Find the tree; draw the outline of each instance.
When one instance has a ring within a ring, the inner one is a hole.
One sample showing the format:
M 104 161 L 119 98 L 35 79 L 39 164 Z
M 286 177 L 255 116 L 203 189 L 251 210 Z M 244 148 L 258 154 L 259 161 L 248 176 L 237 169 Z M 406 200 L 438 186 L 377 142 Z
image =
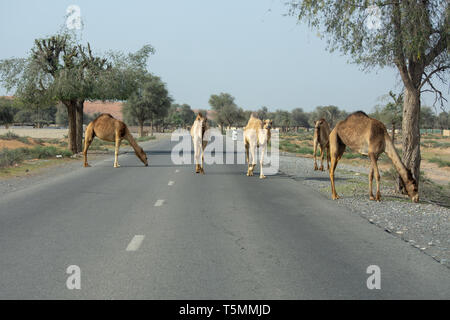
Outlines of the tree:
M 1 80 L 8 90 L 16 89 L 15 95 L 25 102 L 37 106 L 50 105 L 60 101 L 67 109 L 67 113 L 69 132 L 69 149 L 74 153 L 80 152 L 82 145 L 83 108 L 85 100 L 105 99 L 124 99 L 130 95 L 140 81 L 136 76 L 136 69 L 142 70 L 148 56 L 154 50 L 149 46 L 145 46 L 134 55 L 110 54 L 116 64 L 109 63 L 106 58 L 94 56 L 89 43 L 85 46 L 80 45 L 74 35 L 65 32 L 43 39 L 36 39 L 30 55 L 27 59 L 8 59 L 0 61 L 0 70 Z
M 14 122 L 14 118 L 16 114 L 19 110 L 18 109 L 14 104 L 12 100 L 4 97 L 0 97 L 0 124 L 5 126 L 6 129 L 8 129 L 10 125 Z
M 258 118 L 262 120 L 264 119 L 268 119 L 269 112 L 267 107 L 264 106 L 256 112 Z
M 450 127 L 450 114 L 444 111 L 440 113 L 437 119 L 437 123 L 438 127 L 442 130 L 449 129 Z
M 282 132 L 286 132 L 288 127 L 290 127 L 293 121 L 291 114 L 287 111 L 282 110 L 278 110 L 275 112 L 274 121 L 274 125 L 278 127 L 281 127 L 282 131 Z
M 302 108 L 297 108 L 293 110 L 292 111 L 292 115 L 293 125 L 296 126 L 296 132 L 298 129 L 298 127 L 303 127 L 308 129 L 311 127 L 309 123 L 309 119 L 308 114 L 304 112 Z
M 213 94 L 210 98 L 209 103 L 216 112 L 216 121 L 219 125 L 222 131 L 225 124 L 230 127 L 238 120 L 239 116 L 239 111 L 234 101 L 234 97 L 227 93 L 221 93 L 218 95 Z
M 196 116 L 194 112 L 188 104 L 183 104 L 180 108 L 180 115 L 182 123 L 185 128 L 192 125 L 194 121 Z
M 126 102 L 124 106 L 124 113 L 126 113 L 138 123 L 139 127 L 139 136 L 143 137 L 143 126 L 146 121 L 150 121 L 152 130 L 151 133 L 153 136 L 153 122 L 158 119 L 164 118 L 168 113 L 172 100 L 169 96 L 165 85 L 160 78 L 149 74 L 147 74 L 145 79 L 134 93 L 130 97 Z
M 402 115 L 403 95 L 401 94 L 396 95 L 391 90 L 388 95 L 392 100 L 386 104 L 383 108 L 376 107 L 376 111 L 374 116 L 375 118 L 392 127 L 392 133 L 391 137 L 394 144 L 395 142 L 395 134 L 396 128 L 402 121 Z
M 402 159 L 407 168 L 411 169 L 415 179 L 419 182 L 420 164 L 420 142 L 419 119 L 421 93 L 425 91 L 434 92 L 442 104 L 444 99 L 440 91 L 436 89 L 433 79 L 437 78 L 444 82 L 449 79 L 443 75 L 449 73 L 450 63 L 450 52 L 449 48 L 450 40 L 450 12 L 448 0 L 410 1 L 391 0 L 374 2 L 353 0 L 344 1 L 324 0 L 322 1 L 290 1 L 290 13 L 296 15 L 299 20 L 305 20 L 314 28 L 322 28 L 322 32 L 328 36 L 328 49 L 332 51 L 337 49 L 351 56 L 353 62 L 361 65 L 367 70 L 374 67 L 392 66 L 398 70 L 404 86 L 404 96 L 402 130 Z M 404 193 L 404 186 L 400 185 L 401 189 Z
M 312 117 L 310 120 L 312 123 L 312 125 L 314 125 L 316 121 L 322 118 L 324 118 L 329 124 L 330 128 L 333 128 L 339 120 L 341 120 L 346 117 L 347 114 L 343 111 L 340 111 L 338 107 L 336 106 L 331 105 L 329 106 L 320 106 L 316 107 L 315 111 L 313 112 Z
M 432 108 L 427 106 L 423 106 L 420 111 L 419 122 L 420 120 L 420 128 L 425 129 L 433 129 L 435 124 L 437 121 L 437 117 L 436 117 Z

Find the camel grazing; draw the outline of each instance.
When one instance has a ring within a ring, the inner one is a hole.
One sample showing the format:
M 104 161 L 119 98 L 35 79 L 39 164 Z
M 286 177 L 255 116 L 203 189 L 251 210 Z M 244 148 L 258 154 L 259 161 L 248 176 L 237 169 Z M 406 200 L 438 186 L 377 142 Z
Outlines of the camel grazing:
M 315 126 L 313 142 L 314 148 L 314 170 L 324 171 L 324 167 L 323 165 L 325 150 L 327 151 L 327 169 L 329 170 L 330 155 L 329 140 L 330 129 L 329 125 L 326 120 L 323 118 L 315 122 Z M 319 169 L 316 162 L 316 161 L 317 145 L 320 149 L 321 165 Z
M 414 179 L 410 170 L 405 167 L 401 160 L 383 123 L 375 119 L 369 117 L 363 112 L 359 111 L 350 115 L 344 120 L 338 123 L 329 136 L 331 159 L 330 175 L 332 194 L 332 199 L 334 200 L 339 198 L 335 190 L 334 173 L 338 162 L 342 156 L 347 146 L 363 155 L 368 155 L 371 161 L 371 167 L 369 177 L 369 191 L 370 199 L 380 201 L 381 197 L 380 190 L 380 176 L 377 164 L 378 158 L 382 152 L 386 152 L 400 176 L 404 184 L 410 199 L 414 202 L 419 202 L 418 188 L 416 180 Z M 372 192 L 372 185 L 374 173 L 376 181 L 377 189 L 375 198 Z
M 208 125 L 207 118 L 202 115 L 203 114 L 199 112 L 190 130 L 191 136 L 193 140 L 194 150 L 194 156 L 196 167 L 196 173 L 200 173 L 204 174 L 204 151 L 206 147 L 208 142 L 205 138 L 205 133 L 208 129 Z
M 97 137 L 104 141 L 115 142 L 115 155 L 114 168 L 120 167 L 118 160 L 118 155 L 119 149 L 122 139 L 127 140 L 133 148 L 138 158 L 148 167 L 148 162 L 146 154 L 144 151 L 136 142 L 125 123 L 112 117 L 110 114 L 102 114 L 91 122 L 88 125 L 85 131 L 85 143 L 83 152 L 84 156 L 84 167 L 89 167 L 87 160 L 87 151 L 94 138 Z
M 264 154 L 267 147 L 267 144 L 270 140 L 271 134 L 272 120 L 267 119 L 263 121 L 257 118 L 252 114 L 249 120 L 247 125 L 244 129 L 244 140 L 246 156 L 246 161 L 248 164 L 247 176 L 253 176 L 253 172 L 256 165 L 256 148 L 258 147 L 260 150 L 260 179 L 266 178 L 263 173 L 263 166 Z M 249 157 L 249 152 L 251 155 L 251 163 Z

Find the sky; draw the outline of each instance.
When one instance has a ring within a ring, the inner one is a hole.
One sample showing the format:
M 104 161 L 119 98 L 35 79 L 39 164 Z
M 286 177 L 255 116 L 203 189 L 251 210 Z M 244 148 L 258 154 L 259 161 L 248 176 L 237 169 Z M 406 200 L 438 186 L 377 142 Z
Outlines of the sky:
M 237 105 L 247 110 L 256 110 L 265 105 L 270 111 L 300 108 L 308 112 L 321 105 L 335 105 L 347 111 L 363 110 L 369 113 L 380 101 L 380 97 L 392 90 L 399 93 L 402 89 L 401 81 L 395 69 L 379 69 L 363 72 L 360 66 L 348 63 L 349 57 L 338 52 L 330 53 L 326 50 L 326 42 L 305 24 L 299 24 L 295 17 L 284 15 L 289 11 L 282 0 L 120 0 L 71 1 L 61 0 L 1 0 L 0 5 L 0 59 L 27 56 L 35 39 L 55 34 L 66 22 L 66 10 L 71 5 L 78 5 L 84 26 L 80 32 L 83 42 L 89 42 L 97 55 L 112 50 L 135 52 L 146 44 L 152 45 L 156 51 L 149 61 L 148 70 L 161 77 L 176 103 L 187 103 L 194 109 L 209 109 L 208 100 L 211 95 L 226 92 L 234 96 Z M 422 104 L 432 105 L 435 96 L 424 93 Z M 0 88 L 0 95 L 8 94 L 4 88 Z M 440 87 L 449 98 L 448 88 Z

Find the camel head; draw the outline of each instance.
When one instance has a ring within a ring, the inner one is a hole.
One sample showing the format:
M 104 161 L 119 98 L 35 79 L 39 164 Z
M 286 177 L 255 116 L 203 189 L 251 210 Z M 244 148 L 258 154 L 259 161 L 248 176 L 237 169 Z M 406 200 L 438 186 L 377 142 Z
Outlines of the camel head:
M 266 129 L 271 130 L 271 129 L 273 125 L 273 121 L 269 119 L 267 119 L 263 121 L 263 129 Z
M 136 154 L 139 159 L 143 162 L 145 166 L 148 166 L 148 161 L 147 156 L 142 147 L 137 147 L 135 151 Z
M 320 118 L 322 119 L 316 121 L 315 124 L 315 128 L 317 129 L 327 121 L 323 118 Z
M 413 176 L 411 170 L 409 169 L 407 169 L 408 181 L 405 182 L 405 188 L 408 194 L 408 195 L 413 202 L 418 203 L 419 201 L 419 197 L 417 181 Z

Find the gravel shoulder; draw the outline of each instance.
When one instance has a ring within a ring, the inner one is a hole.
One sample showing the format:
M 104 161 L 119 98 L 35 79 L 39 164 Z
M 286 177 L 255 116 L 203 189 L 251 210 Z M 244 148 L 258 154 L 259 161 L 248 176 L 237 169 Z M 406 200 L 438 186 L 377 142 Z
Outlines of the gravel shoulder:
M 382 198 L 381 202 L 370 201 L 368 197 L 368 168 L 339 163 L 337 168 L 336 179 L 336 189 L 341 198 L 336 201 L 336 205 L 347 208 L 365 218 L 371 223 L 405 241 L 424 253 L 431 256 L 440 263 L 450 268 L 450 209 L 440 206 L 423 202 L 417 204 L 411 203 L 407 197 L 396 194 L 391 186 L 381 179 L 381 190 Z M 289 153 L 281 152 L 280 157 L 280 171 L 298 181 L 331 197 L 330 184 L 328 171 L 313 171 L 313 159 L 298 157 Z

